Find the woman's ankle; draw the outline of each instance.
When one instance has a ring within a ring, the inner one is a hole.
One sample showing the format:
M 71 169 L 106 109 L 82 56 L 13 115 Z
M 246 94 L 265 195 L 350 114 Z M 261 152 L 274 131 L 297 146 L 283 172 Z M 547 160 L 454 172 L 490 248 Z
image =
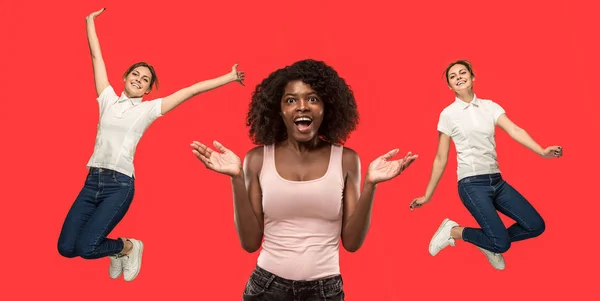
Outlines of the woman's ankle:
M 462 240 L 462 234 L 464 229 L 465 228 L 460 226 L 456 226 L 451 229 L 451 234 L 450 232 L 451 237 L 455 240 Z
M 133 245 L 131 241 L 127 239 L 123 238 L 120 239 L 123 241 L 123 249 L 120 254 L 121 256 L 125 256 L 128 255 L 131 251 L 133 247 Z

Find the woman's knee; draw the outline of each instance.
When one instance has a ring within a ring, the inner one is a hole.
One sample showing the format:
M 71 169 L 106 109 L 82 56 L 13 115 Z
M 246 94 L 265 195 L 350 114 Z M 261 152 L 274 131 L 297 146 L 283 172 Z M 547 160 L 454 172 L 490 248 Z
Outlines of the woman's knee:
M 544 219 L 542 217 L 538 217 L 534 222 L 529 225 L 530 227 L 530 229 L 529 229 L 533 237 L 536 237 L 540 235 L 544 232 L 545 232 L 546 227 Z
M 507 237 L 505 238 L 496 240 L 493 245 L 493 249 L 492 251 L 496 253 L 503 253 L 507 252 L 510 248 L 511 246 L 511 242 L 509 238 Z
M 95 258 L 96 250 L 96 246 L 82 240 L 76 243 L 76 253 L 81 257 L 85 259 L 91 259 Z
M 73 246 L 68 246 L 64 244 L 59 243 L 57 248 L 60 255 L 67 258 L 73 258 L 78 256 Z

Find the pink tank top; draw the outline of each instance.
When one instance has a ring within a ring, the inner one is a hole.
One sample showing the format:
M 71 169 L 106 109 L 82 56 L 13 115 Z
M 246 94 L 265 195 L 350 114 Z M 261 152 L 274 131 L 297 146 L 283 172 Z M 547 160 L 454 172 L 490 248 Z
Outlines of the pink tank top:
M 332 146 L 328 168 L 324 176 L 318 179 L 307 181 L 292 181 L 282 178 L 275 169 L 274 150 L 274 145 L 266 145 L 264 149 L 263 165 L 260 175 L 260 183 L 262 191 L 262 201 L 264 216 L 264 239 L 258 260 L 257 265 L 266 270 L 281 277 L 292 280 L 314 280 L 320 278 L 339 274 L 339 246 L 341 233 L 344 180 L 342 168 L 343 146 Z

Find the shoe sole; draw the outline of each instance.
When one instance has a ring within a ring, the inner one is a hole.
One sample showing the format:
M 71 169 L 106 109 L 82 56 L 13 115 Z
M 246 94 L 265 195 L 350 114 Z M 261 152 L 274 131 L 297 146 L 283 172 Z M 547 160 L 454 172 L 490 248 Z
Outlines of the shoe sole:
M 125 281 L 130 282 L 132 281 L 138 276 L 141 269 L 142 263 L 142 257 L 143 253 L 144 245 L 142 241 L 138 241 L 140 244 L 140 248 L 138 253 L 139 259 L 139 267 L 133 277 L 129 280 L 125 279 Z
M 440 232 L 450 220 L 449 218 L 445 218 L 435 233 L 430 241 L 429 248 L 428 250 L 431 256 L 433 256 L 437 255 L 437 253 L 435 254 L 432 253 L 432 246 L 436 238 L 439 234 Z

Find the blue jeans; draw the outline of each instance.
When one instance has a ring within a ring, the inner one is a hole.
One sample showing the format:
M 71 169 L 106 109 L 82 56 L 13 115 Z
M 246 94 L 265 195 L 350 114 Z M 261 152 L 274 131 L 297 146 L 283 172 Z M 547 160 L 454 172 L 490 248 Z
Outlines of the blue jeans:
M 343 281 L 341 275 L 334 276 L 308 281 L 297 281 L 285 279 L 271 273 L 257 266 L 250 277 L 246 285 L 243 295 L 243 301 L 325 301 L 344 301 Z
M 62 227 L 58 242 L 58 251 L 62 256 L 70 258 L 79 256 L 85 259 L 95 259 L 118 254 L 123 250 L 124 244 L 121 239 L 108 239 L 107 236 L 122 219 L 130 206 L 134 195 L 134 179 L 124 174 L 111 170 L 100 168 L 90 168 L 84 186 L 69 211 Z
M 458 185 L 459 195 L 463 203 L 473 216 L 481 227 L 480 229 L 476 228 L 465 227 L 462 235 L 463 240 L 490 251 L 497 253 L 505 253 L 510 247 L 512 242 L 528 239 L 541 235 L 545 229 L 545 223 L 541 216 L 525 198 L 515 189 L 502 179 L 501 173 L 480 175 L 460 179 Z M 500 212 L 517 222 L 506 229 L 498 213 Z

